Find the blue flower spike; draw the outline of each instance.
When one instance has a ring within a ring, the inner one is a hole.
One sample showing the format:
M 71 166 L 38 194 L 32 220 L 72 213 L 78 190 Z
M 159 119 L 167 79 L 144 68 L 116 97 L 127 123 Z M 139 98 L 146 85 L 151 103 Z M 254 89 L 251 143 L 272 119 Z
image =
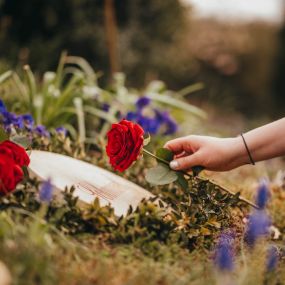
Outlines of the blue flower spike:
M 0 99 L 0 114 L 4 114 L 2 113 L 7 112 L 7 110 L 5 105 L 3 101 L 3 100 Z
M 126 114 L 126 119 L 137 123 L 141 125 L 144 131 L 152 135 L 156 135 L 160 132 L 164 136 L 173 134 L 178 130 L 178 126 L 174 119 L 170 115 L 167 111 L 161 111 L 157 108 L 153 108 L 150 106 L 151 100 L 149 97 L 143 96 L 138 99 L 136 103 L 136 111 L 131 111 Z M 144 114 L 144 108 L 146 107 L 155 115 L 149 116 Z
M 34 120 L 31 114 L 24 114 L 23 116 L 22 114 L 22 119 L 23 119 L 25 124 L 29 127 L 32 127 L 34 124 Z
M 67 129 L 62 126 L 57 128 L 56 129 L 56 133 L 61 136 L 66 137 L 67 135 Z
M 50 137 L 50 133 L 46 130 L 45 126 L 41 125 L 39 125 L 35 127 L 34 130 L 35 133 L 42 137 L 46 137 L 48 138 Z
M 30 131 L 32 130 L 34 123 L 33 117 L 29 114 L 19 115 L 14 114 L 16 113 L 8 112 L 5 105 L 1 99 L 0 101 L 0 110 L 1 120 L 3 124 L 5 129 L 10 132 L 13 128 L 19 129 L 23 129 L 25 127 Z
M 49 179 L 43 182 L 40 188 L 39 195 L 39 197 L 42 202 L 48 203 L 52 200 L 53 192 L 54 189 L 52 183 L 51 185 L 51 180 L 49 177 Z
M 249 217 L 247 228 L 245 234 L 245 240 L 247 244 L 251 247 L 255 247 L 254 246 L 259 238 L 267 236 L 269 232 L 269 228 L 271 224 L 271 222 L 268 216 L 265 211 L 261 210 L 255 210 Z
M 262 179 L 258 188 L 257 191 L 256 203 L 257 205 L 260 209 L 264 209 L 265 208 L 267 203 L 269 199 L 269 193 L 268 181 L 264 179 Z
M 233 238 L 233 234 L 225 233 L 223 233 L 220 237 L 219 241 L 216 248 L 215 257 L 215 266 L 220 270 L 218 271 L 226 272 L 230 272 L 233 270 L 234 266 L 234 261 Z
M 142 97 L 141 97 L 137 100 L 136 105 L 137 109 L 141 110 L 142 109 L 150 104 L 151 100 L 149 97 L 144 96 Z

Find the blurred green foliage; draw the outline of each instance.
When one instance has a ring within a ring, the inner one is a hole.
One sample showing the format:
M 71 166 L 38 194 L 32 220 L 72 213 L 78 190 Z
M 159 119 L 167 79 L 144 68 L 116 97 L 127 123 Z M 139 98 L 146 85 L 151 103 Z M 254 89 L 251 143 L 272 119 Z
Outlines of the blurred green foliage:
M 36 73 L 31 70 L 29 65 L 23 66 L 23 74 L 9 70 L 0 75 L 0 91 L 1 97 L 7 105 L 9 110 L 16 113 L 28 113 L 32 115 L 36 125 L 43 125 L 48 128 L 66 127 L 73 138 L 83 142 L 94 142 L 94 138 L 100 136 L 103 140 L 111 124 L 120 120 L 134 109 L 135 104 L 142 95 L 148 97 L 151 101 L 151 106 L 158 110 L 169 111 L 177 121 L 185 122 L 189 120 L 192 124 L 207 117 L 206 112 L 186 101 L 184 97 L 203 88 L 203 84 L 199 83 L 190 85 L 179 91 L 170 91 L 162 81 L 152 81 L 142 90 L 128 89 L 125 84 L 126 76 L 122 73 L 114 73 L 112 85 L 104 89 L 98 86 L 97 74 L 86 60 L 80 57 L 70 56 L 63 52 L 55 72 L 47 71 L 39 78 Z M 149 109 L 150 116 L 155 116 L 154 110 Z M 161 136 L 157 135 L 153 137 L 160 140 Z M 104 106 L 109 107 L 104 110 Z
M 201 80 L 208 87 L 193 97 L 199 104 L 214 105 L 230 112 L 239 111 L 250 117 L 275 117 L 282 113 L 283 84 L 284 54 L 282 44 L 284 37 L 281 31 L 280 40 L 279 57 L 277 54 L 279 42 L 277 25 L 262 22 L 242 23 L 225 23 L 207 19 L 196 19 L 190 7 L 184 7 L 179 0 L 136 0 L 114 1 L 118 30 L 118 50 L 121 69 L 127 76 L 127 85 L 138 87 L 145 86 L 145 83 L 155 79 L 166 81 L 169 87 L 175 90 Z M 111 80 L 108 53 L 103 0 L 50 0 L 46 1 L 28 0 L 4 0 L 0 4 L 0 71 L 7 70 L 8 65 L 14 67 L 29 64 L 34 71 L 55 70 L 61 52 L 65 49 L 71 54 L 86 58 L 94 69 L 106 74 L 98 79 L 104 84 Z
M 66 190 L 61 199 L 53 199 L 49 204 L 41 203 L 38 196 L 39 181 L 30 177 L 20 184 L 14 192 L 7 196 L 0 197 L 0 218 L 1 280 L 10 276 L 15 284 L 108 284 L 112 285 L 131 284 L 177 285 L 196 284 L 214 284 L 217 278 L 222 277 L 214 268 L 212 250 L 216 236 L 229 227 L 235 232 L 234 242 L 236 247 L 235 262 L 235 271 L 231 277 L 237 284 L 282 284 L 285 274 L 283 257 L 278 266 L 273 272 L 265 272 L 266 252 L 268 243 L 263 240 L 252 251 L 242 243 L 245 211 L 235 198 L 221 192 L 217 186 L 206 181 L 201 182 L 190 178 L 187 191 L 173 184 L 162 187 L 154 187 L 150 190 L 172 207 L 162 207 L 152 199 L 142 201 L 136 210 L 131 208 L 126 216 L 116 217 L 111 206 L 100 207 L 97 199 L 88 207 L 79 207 L 77 198 L 72 197 L 72 189 Z M 108 168 L 107 160 L 100 151 L 91 149 L 78 155 L 78 150 L 81 146 L 66 138 L 54 135 L 48 140 L 34 139 L 34 147 L 75 156 Z M 274 212 L 274 220 L 284 236 L 284 223 L 281 217 L 280 206 L 284 198 L 284 191 L 279 186 L 274 189 L 272 204 L 276 204 L 276 210 L 270 206 L 269 210 Z M 142 163 L 136 163 L 130 172 L 124 173 L 125 177 L 146 187 L 143 175 L 146 165 L 151 162 L 147 159 Z M 277 245 L 282 249 L 282 240 L 271 242 Z M 239 178 L 236 183 L 243 184 L 243 180 Z M 7 269 L 4 276 L 3 266 Z

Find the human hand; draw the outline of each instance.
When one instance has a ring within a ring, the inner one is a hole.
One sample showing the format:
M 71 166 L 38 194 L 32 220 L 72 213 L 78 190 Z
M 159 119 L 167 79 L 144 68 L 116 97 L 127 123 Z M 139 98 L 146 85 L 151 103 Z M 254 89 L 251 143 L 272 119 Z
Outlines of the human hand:
M 174 153 L 174 160 L 170 162 L 170 168 L 177 170 L 189 170 L 195 166 L 202 166 L 206 169 L 214 171 L 227 171 L 248 163 L 248 158 L 244 148 L 243 142 L 240 137 L 232 138 L 220 138 L 204 136 L 191 135 L 171 140 L 167 142 L 164 147 L 168 149 Z

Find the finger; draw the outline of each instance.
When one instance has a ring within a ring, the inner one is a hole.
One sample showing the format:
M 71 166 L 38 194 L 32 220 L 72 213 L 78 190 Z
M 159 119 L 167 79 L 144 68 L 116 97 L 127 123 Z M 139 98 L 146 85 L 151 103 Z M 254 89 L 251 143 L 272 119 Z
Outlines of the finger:
M 174 154 L 178 154 L 181 153 L 186 150 L 186 151 L 190 151 L 188 150 L 189 146 L 189 138 L 187 137 L 179 137 L 181 138 L 177 138 L 169 141 L 163 146 L 173 152 Z
M 193 155 L 191 155 L 184 157 L 178 158 L 170 162 L 170 167 L 175 170 L 183 170 L 192 168 L 192 167 L 197 165 L 201 165 L 201 163 L 199 157 L 195 152 Z
M 186 156 L 190 155 L 192 153 L 190 153 L 183 151 L 180 153 L 176 153 L 174 157 L 175 159 Z

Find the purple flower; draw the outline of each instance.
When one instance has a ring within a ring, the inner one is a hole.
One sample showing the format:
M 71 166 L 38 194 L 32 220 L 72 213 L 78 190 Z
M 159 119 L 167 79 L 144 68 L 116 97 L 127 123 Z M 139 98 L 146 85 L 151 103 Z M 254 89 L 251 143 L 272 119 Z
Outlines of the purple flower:
M 106 103 L 105 102 L 102 106 L 102 110 L 106 112 L 108 112 L 110 108 L 110 105 Z
M 62 126 L 57 128 L 56 127 L 56 131 L 59 135 L 63 135 L 65 138 L 67 134 L 67 129 Z
M 160 123 L 154 118 L 149 117 L 145 116 L 142 115 L 141 112 L 137 111 L 139 112 L 128 112 L 126 116 L 126 119 L 137 123 L 143 128 L 145 132 L 152 134 L 156 134 L 158 132 L 160 125 Z
M 16 114 L 5 111 L 2 114 L 4 127 L 7 128 L 13 127 L 22 129 L 24 127 L 24 123 L 22 118 L 21 116 L 17 116 Z
M 156 118 L 151 118 L 140 115 L 139 114 L 137 121 L 137 123 L 141 125 L 145 132 L 152 134 L 157 134 L 157 133 L 159 130 L 160 126 L 160 122 L 155 119 Z
M 262 180 L 257 191 L 256 203 L 260 209 L 264 209 L 269 198 L 269 194 L 268 183 L 264 180 Z
M 164 125 L 166 130 L 164 131 L 163 135 L 169 135 L 173 134 L 177 131 L 178 127 L 178 126 L 174 119 L 172 118 L 171 117 L 168 112 L 162 112 L 157 109 L 155 109 L 156 119 L 163 125 Z
M 169 116 L 168 112 L 164 111 L 165 112 L 162 112 L 159 110 L 155 108 L 154 110 L 155 114 L 155 118 L 160 122 L 161 122 L 161 123 L 166 121 L 166 119 L 167 121 Z
M 44 181 L 41 186 L 39 193 L 39 197 L 42 202 L 46 202 L 49 203 L 52 199 L 53 191 L 53 187 L 51 183 L 51 179 L 47 179 L 49 180 Z
M 24 114 L 23 113 L 22 118 L 27 125 L 32 125 L 34 124 L 34 120 L 31 114 Z
M 4 126 L 4 127 L 7 131 L 11 131 L 11 129 L 12 127 L 20 129 L 24 128 L 24 123 L 23 116 L 19 116 L 13 113 L 7 111 L 7 110 L 3 101 L 1 99 L 0 102 L 0 108 L 1 120 Z
M 272 271 L 276 268 L 279 258 L 278 250 L 277 247 L 273 246 L 271 246 L 268 251 L 267 260 L 267 265 L 266 267 L 268 271 Z
M 46 130 L 45 126 L 41 125 L 39 125 L 35 127 L 33 131 L 37 134 L 42 137 L 46 137 L 48 138 L 50 137 L 50 133 Z
M 6 107 L 4 103 L 0 98 L 0 112 L 1 114 L 5 112 L 7 112 L 7 111 Z
M 269 228 L 271 222 L 268 216 L 264 211 L 258 210 L 254 212 L 249 216 L 249 218 L 247 228 L 245 234 L 245 240 L 248 245 L 252 247 L 254 246 L 257 239 L 268 234 Z
M 162 134 L 166 135 L 170 135 L 173 134 L 177 131 L 178 127 L 177 123 L 171 118 L 169 118 L 169 119 L 166 123 L 166 131 Z
M 233 240 L 233 236 L 225 233 L 226 234 L 222 234 L 217 245 L 215 255 L 215 264 L 218 269 L 222 271 L 232 271 L 234 266 L 234 261 Z
M 128 112 L 126 116 L 126 120 L 132 121 L 136 121 L 136 120 L 138 116 L 138 114 L 134 112 Z
M 32 115 L 29 114 L 25 114 L 21 116 L 25 126 L 28 131 L 32 131 L 34 124 L 34 120 L 32 116 Z
M 159 110 L 154 108 L 152 109 L 154 112 L 154 116 L 147 116 L 143 115 L 143 108 L 144 108 L 150 104 L 151 100 L 150 98 L 146 97 L 140 97 L 136 103 L 137 108 L 136 112 L 128 112 L 126 116 L 127 121 L 128 120 L 133 121 L 141 125 L 145 132 L 147 132 L 151 134 L 156 134 L 163 131 L 163 135 L 169 135 L 175 133 L 177 130 L 177 125 L 173 118 L 171 118 L 168 112 L 162 112 Z
M 144 96 L 142 97 L 141 97 L 137 100 L 136 105 L 137 109 L 141 110 L 142 109 L 150 104 L 151 100 L 149 97 Z

